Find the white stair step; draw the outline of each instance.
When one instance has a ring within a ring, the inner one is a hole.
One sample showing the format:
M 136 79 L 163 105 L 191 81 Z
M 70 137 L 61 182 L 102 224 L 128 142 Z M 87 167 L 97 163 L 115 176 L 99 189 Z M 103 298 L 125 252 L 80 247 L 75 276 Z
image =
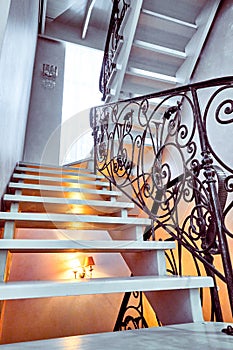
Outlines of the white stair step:
M 35 175 L 25 174 L 19 174 L 15 173 L 17 174 L 13 174 L 12 178 L 14 179 L 21 180 L 29 180 L 42 182 L 46 182 L 51 181 L 51 182 L 70 183 L 83 184 L 95 186 L 109 187 L 109 182 L 104 181 L 92 180 L 75 179 L 71 178 L 56 177 L 48 176 Z
M 31 349 L 42 350 L 46 349 L 55 350 L 72 350 L 76 349 L 80 350 L 107 349 L 115 350 L 128 349 L 141 350 L 146 348 L 148 350 L 178 350 L 185 349 L 194 350 L 198 349 L 221 350 L 232 350 L 232 337 L 223 333 L 221 329 L 226 329 L 230 324 L 233 328 L 233 323 L 213 322 L 194 322 L 183 324 L 173 324 L 168 326 L 158 327 L 154 327 L 139 329 L 133 329 L 128 332 L 109 332 L 63 337 L 48 339 L 25 342 L 21 342 L 4 345 L 0 345 L 0 349 L 7 350 L 26 350 Z
M 130 202 L 125 202 L 109 201 L 105 200 L 105 201 L 96 200 L 76 199 L 68 198 L 60 197 L 62 198 L 56 197 L 49 197 L 18 195 L 5 194 L 3 198 L 5 202 L 9 202 L 32 203 L 40 203 L 44 204 L 63 205 L 75 205 L 96 207 L 101 210 L 102 209 L 110 208 L 127 209 L 132 209 L 134 208 L 134 204 Z
M 0 221 L 4 223 L 6 221 L 14 221 L 17 227 L 50 228 L 79 229 L 104 229 L 108 230 L 115 229 L 125 229 L 126 224 L 128 228 L 138 226 L 146 226 L 151 224 L 151 220 L 145 218 L 123 217 L 105 216 L 66 214 L 42 213 L 26 213 L 4 212 L 0 212 Z
M 133 209 L 136 206 L 131 202 L 119 202 L 115 200 L 105 200 L 79 199 L 70 198 L 62 197 L 54 197 L 38 196 L 28 195 L 6 194 L 3 198 L 5 206 L 6 211 L 9 210 L 12 203 L 19 203 L 19 212 L 44 212 L 70 214 L 80 214 L 97 215 L 101 214 L 112 215 L 109 213 L 118 213 L 122 215 L 128 215 L 125 211 Z M 131 212 L 130 215 L 136 215 L 135 213 Z
M 141 14 L 136 32 L 135 39 L 144 40 L 158 45 L 162 45 L 171 49 L 177 50 L 184 51 L 186 46 L 196 31 L 196 29 L 190 27 L 184 26 L 174 22 L 169 21 L 143 13 Z
M 174 88 L 175 84 L 173 83 L 164 82 L 151 78 L 149 79 L 142 76 L 138 76 L 137 74 L 129 73 L 127 72 L 124 79 L 123 85 L 121 90 L 127 93 L 127 92 L 134 91 L 135 94 L 145 95 L 155 93 L 161 91 L 170 89 Z
M 125 253 L 129 252 L 132 253 L 148 251 L 154 251 L 171 249 L 175 249 L 175 242 L 155 241 L 122 241 L 118 240 L 102 241 L 69 240 L 45 240 L 23 239 L 2 239 L 0 243 L 1 250 L 10 250 L 11 252 L 26 253 L 24 252 L 35 253 L 42 253 L 65 252 L 80 252 L 103 253 Z
M 175 77 L 166 75 L 151 71 L 146 71 L 148 70 L 133 67 L 129 67 L 127 71 L 127 74 L 132 74 L 138 76 L 140 76 L 147 79 L 154 79 L 161 82 L 170 84 L 174 86 L 176 85 L 177 81 Z
M 206 0 L 190 1 L 192 0 L 176 0 L 175 2 L 175 6 L 171 6 L 171 0 L 144 0 L 143 7 L 149 10 L 154 12 L 159 11 L 160 14 L 178 19 L 185 22 L 192 23 L 194 24 L 196 18 L 200 12 L 203 6 L 206 2 Z
M 93 170 L 91 169 L 81 167 L 63 166 L 54 165 L 46 164 L 40 164 L 23 162 L 19 162 L 17 166 L 18 168 L 23 167 L 32 168 L 40 170 L 42 169 L 49 170 L 49 169 L 54 170 L 60 170 L 65 172 L 68 171 L 85 172 L 89 173 L 87 172 L 93 173 Z
M 76 168 L 67 168 L 61 167 L 60 170 L 58 168 L 54 169 L 48 168 L 41 168 L 25 167 L 17 166 L 15 169 L 15 171 L 32 173 L 47 174 L 45 175 L 51 174 L 51 176 L 54 176 L 59 175 L 63 177 L 69 176 L 76 177 L 84 177 L 96 179 L 105 179 L 105 177 L 103 175 L 90 173 L 83 173 L 76 170 Z
M 143 40 L 135 39 L 133 43 L 133 46 L 136 47 L 146 50 L 159 53 L 164 55 L 169 56 L 182 60 L 181 62 L 185 60 L 187 57 L 185 52 L 173 49 L 163 46 L 156 44 Z
M 128 64 L 129 67 L 133 67 L 141 69 L 146 69 L 153 72 L 156 72 L 174 77 L 178 68 L 183 64 L 184 60 L 179 58 L 169 56 L 163 53 L 157 52 L 149 49 L 145 52 L 144 48 L 133 46 L 131 51 L 131 55 Z M 145 65 L 145 53 L 147 56 L 147 60 Z
M 102 278 L 94 279 L 75 280 L 53 281 L 42 281 L 8 282 L 0 282 L 0 300 L 11 300 L 33 298 L 39 298 L 61 296 L 69 296 L 86 295 L 127 292 L 140 291 L 155 291 L 170 290 L 195 289 L 203 287 L 210 287 L 214 286 L 212 278 L 208 277 L 194 277 L 160 276 L 142 276 L 137 277 Z
M 177 19 L 177 18 L 166 15 L 153 11 L 149 10 L 145 8 L 142 8 L 142 13 L 146 15 L 161 19 L 162 20 L 170 22 L 175 24 L 180 25 L 184 27 L 190 28 L 194 30 L 198 29 L 197 28 L 197 25 L 193 23 L 188 22 L 183 20 Z
M 36 184 L 18 183 L 10 182 L 7 186 L 11 189 L 23 189 L 21 190 L 27 189 L 33 191 L 33 190 L 42 191 L 63 192 L 72 192 L 87 193 L 95 195 L 102 195 L 114 197 L 119 196 L 121 196 L 121 193 L 117 191 L 112 191 L 103 189 L 101 190 L 90 189 L 86 188 L 70 187 L 64 186 L 60 186 L 44 185 Z

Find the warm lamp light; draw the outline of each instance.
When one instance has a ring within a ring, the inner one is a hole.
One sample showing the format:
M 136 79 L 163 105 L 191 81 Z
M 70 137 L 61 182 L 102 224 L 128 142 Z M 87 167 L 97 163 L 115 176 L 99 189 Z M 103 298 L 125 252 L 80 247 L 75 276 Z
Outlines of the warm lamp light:
M 87 277 L 92 278 L 93 265 L 95 265 L 95 264 L 94 260 L 92 256 L 87 256 L 89 257 L 85 257 L 83 266 L 80 263 L 80 261 L 77 262 L 75 268 L 74 266 L 73 271 L 75 278 L 76 280 L 77 278 L 77 273 L 80 278 L 82 278 Z
M 88 256 L 90 257 L 86 257 L 84 262 L 84 266 L 87 267 L 89 267 L 89 277 L 92 278 L 93 265 L 95 265 L 95 264 L 94 260 L 92 256 Z
M 84 266 L 86 267 L 95 265 L 95 264 L 94 260 L 92 256 L 87 257 L 85 259 Z
M 72 266 L 72 270 L 74 274 L 75 280 L 77 277 L 77 273 L 80 273 L 80 269 L 82 269 L 80 262 L 78 259 L 74 259 L 76 260 L 73 260 L 71 266 Z

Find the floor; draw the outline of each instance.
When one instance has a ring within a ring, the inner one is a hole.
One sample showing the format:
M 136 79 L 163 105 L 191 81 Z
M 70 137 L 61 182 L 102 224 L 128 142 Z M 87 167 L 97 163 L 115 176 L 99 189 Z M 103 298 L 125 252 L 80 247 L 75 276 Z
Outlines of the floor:
M 118 350 L 137 350 L 141 349 L 152 350 L 166 350 L 170 349 L 175 350 L 187 349 L 192 350 L 192 349 L 199 350 L 203 349 L 207 350 L 222 350 L 229 349 L 233 350 L 233 336 L 226 334 L 221 330 L 229 325 L 233 326 L 233 324 L 219 323 L 204 323 L 187 324 L 145 329 L 125 331 L 125 332 L 106 333 L 80 336 L 76 336 L 29 342 L 25 342 L 5 345 L 0 345 L 0 350 L 4 349 L 9 350 L 45 349 L 68 350 L 74 349 L 83 350 L 101 350 L 105 349 Z

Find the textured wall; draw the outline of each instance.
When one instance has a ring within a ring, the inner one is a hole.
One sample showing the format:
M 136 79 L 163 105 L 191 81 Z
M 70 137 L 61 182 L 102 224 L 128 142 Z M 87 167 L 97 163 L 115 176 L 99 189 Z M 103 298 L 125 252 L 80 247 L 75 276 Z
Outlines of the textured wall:
M 233 56 L 233 5 L 232 0 L 223 0 L 220 5 L 217 15 L 210 33 L 208 37 L 204 48 L 202 52 L 198 63 L 192 80 L 193 82 L 229 75 L 233 75 L 232 54 Z
M 60 138 L 60 128 L 62 113 L 63 85 L 64 73 L 65 44 L 56 41 L 40 38 L 38 40 L 35 64 L 33 78 L 32 91 L 29 111 L 24 154 L 24 161 L 39 163 L 58 164 L 59 162 Z M 45 88 L 42 84 L 42 79 L 41 74 L 43 63 L 50 64 L 58 66 L 58 76 L 56 80 L 56 86 L 53 88 Z
M 21 160 L 23 151 L 25 131 L 30 95 L 30 91 L 36 44 L 37 37 L 38 15 L 38 8 L 39 0 L 12 0 L 5 32 L 0 59 L 0 136 L 0 167 L 0 195 L 2 195 L 17 161 Z

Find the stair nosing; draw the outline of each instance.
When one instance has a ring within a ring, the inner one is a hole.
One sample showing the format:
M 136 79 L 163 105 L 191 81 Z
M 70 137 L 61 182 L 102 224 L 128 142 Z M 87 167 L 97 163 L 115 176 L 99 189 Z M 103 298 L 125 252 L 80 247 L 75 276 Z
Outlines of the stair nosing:
M 23 162 L 19 162 L 17 165 L 17 167 L 31 167 L 35 169 L 60 169 L 66 171 L 66 170 L 83 171 L 88 171 L 93 172 L 93 170 L 89 168 L 83 168 L 68 166 L 63 166 L 48 164 L 31 163 Z
M 83 199 L 76 199 L 61 197 L 63 198 L 57 197 L 47 197 L 24 195 L 16 195 L 6 194 L 3 196 L 3 200 L 7 202 L 27 202 L 36 203 L 57 204 L 57 205 L 61 204 L 65 204 L 70 205 L 68 204 L 85 205 L 101 207 L 120 208 L 118 209 L 127 208 L 132 209 L 135 207 L 134 203 L 128 202 L 122 202 L 114 201 L 116 202 L 108 201 L 103 201 L 87 199 L 81 200 Z
M 73 176 L 82 177 L 99 178 L 103 179 L 105 178 L 103 175 L 91 173 L 82 173 L 71 171 L 64 171 L 64 172 L 57 170 L 51 170 L 50 168 L 46 170 L 45 168 L 39 169 L 41 168 L 32 168 L 22 167 L 22 169 L 19 169 L 21 168 L 17 166 L 15 169 L 15 172 L 33 172 L 38 173 L 55 174 L 62 174 L 62 176 Z M 62 167 L 61 169 L 63 169 Z
M 174 85 L 177 83 L 176 77 L 170 76 L 163 74 L 150 71 L 146 70 L 143 70 L 139 68 L 130 67 L 126 72 L 126 74 L 139 76 L 140 77 L 147 79 L 155 80 L 167 83 Z M 143 73 L 144 72 L 146 73 Z
M 18 183 L 10 182 L 7 186 L 11 189 L 22 189 L 22 190 L 26 189 L 33 190 L 61 192 L 69 192 L 84 193 L 95 194 L 111 196 L 122 196 L 121 192 L 102 189 L 100 190 L 84 188 L 73 187 L 61 186 L 44 185 L 36 184 Z
M 127 252 L 135 252 L 154 251 L 174 249 L 175 247 L 175 242 L 157 241 L 137 241 L 115 240 L 96 241 L 74 240 L 60 240 L 26 239 L 1 239 L 0 244 L 1 250 L 8 250 L 12 252 L 32 252 L 30 253 L 39 252 L 85 252 L 100 253 Z
M 0 212 L 0 221 L 16 221 L 23 222 L 21 221 L 36 222 L 43 222 L 64 223 L 68 222 L 73 223 L 90 223 L 102 224 L 129 225 L 142 226 L 151 224 L 151 220 L 146 218 L 123 217 L 105 216 L 88 215 L 68 214 L 44 213 L 29 213 L 7 212 Z
M 169 15 L 164 15 L 157 12 L 152 11 L 145 8 L 142 8 L 141 12 L 146 15 L 152 16 L 155 17 L 166 20 L 167 21 L 172 22 L 176 24 L 184 26 L 195 30 L 197 29 L 197 25 L 193 23 L 187 22 L 173 17 L 167 16 Z
M 142 40 L 136 39 L 135 39 L 133 43 L 133 47 L 134 46 L 145 49 L 146 50 L 153 51 L 161 53 L 165 55 L 172 56 L 185 60 L 187 57 L 186 53 L 185 52 L 176 50 L 161 46 L 162 45 L 153 44 Z
M 114 293 L 140 291 L 160 291 L 165 290 L 198 289 L 204 287 L 213 287 L 213 281 L 211 277 L 197 277 L 184 276 L 180 277 L 174 276 L 139 276 L 137 277 L 121 277 L 97 278 L 77 280 L 43 281 L 31 281 L 9 282 L 0 282 L 0 300 L 24 299 L 29 298 L 37 298 L 61 296 L 84 295 Z
M 38 175 L 22 174 L 14 173 L 12 177 L 14 179 L 30 180 L 41 181 L 45 181 L 58 182 L 65 183 L 90 184 L 98 186 L 108 187 L 109 186 L 109 182 L 104 182 L 96 180 L 94 181 L 89 180 L 77 179 L 66 178 L 61 176 L 62 177 L 44 176 Z

